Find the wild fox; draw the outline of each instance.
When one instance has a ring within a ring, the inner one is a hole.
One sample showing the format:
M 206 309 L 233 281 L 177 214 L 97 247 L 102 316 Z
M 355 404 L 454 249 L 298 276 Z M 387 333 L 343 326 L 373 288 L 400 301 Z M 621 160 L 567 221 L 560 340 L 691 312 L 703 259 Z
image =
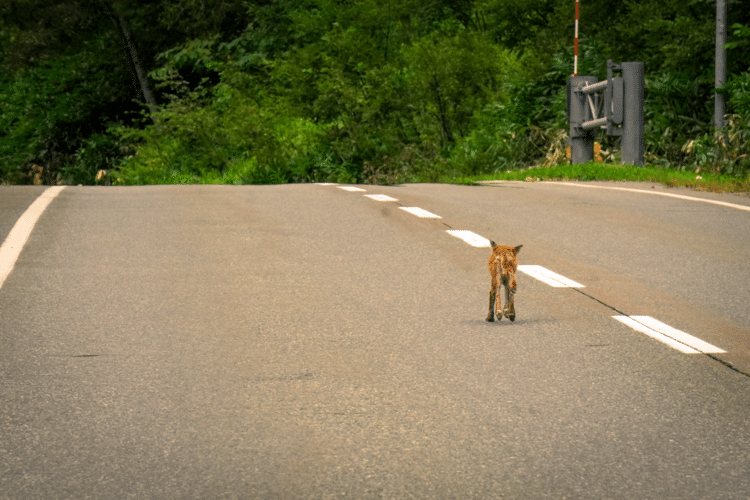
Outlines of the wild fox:
M 491 277 L 491 289 L 489 293 L 489 311 L 486 321 L 490 322 L 494 321 L 495 312 L 499 322 L 502 318 L 503 314 L 512 322 L 515 320 L 514 297 L 517 287 L 517 283 L 515 275 L 518 264 L 517 255 L 523 245 L 513 247 L 501 245 L 496 245 L 495 241 L 490 241 L 492 249 L 492 253 L 488 261 L 488 266 Z M 500 285 L 505 285 L 505 308 L 503 309 L 501 304 L 500 289 Z

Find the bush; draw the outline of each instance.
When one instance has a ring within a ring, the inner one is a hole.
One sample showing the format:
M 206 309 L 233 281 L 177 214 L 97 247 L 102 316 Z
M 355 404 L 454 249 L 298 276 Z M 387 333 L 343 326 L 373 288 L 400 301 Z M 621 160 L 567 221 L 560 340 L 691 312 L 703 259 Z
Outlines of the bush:
M 683 145 L 682 150 L 686 155 L 684 168 L 698 172 L 707 171 L 717 174 L 725 174 L 743 178 L 750 176 L 750 118 L 737 115 L 727 115 L 726 124 L 724 128 L 711 134 L 705 134 L 697 139 L 688 141 Z
M 83 145 L 78 151 L 72 164 L 65 165 L 61 170 L 61 174 L 65 183 L 89 185 L 96 183 L 96 175 L 99 170 L 111 171 L 122 158 L 125 148 L 121 148 L 116 138 L 108 134 L 93 134 L 84 141 Z
M 411 75 L 411 90 L 414 105 L 422 117 L 422 135 L 432 136 L 444 146 L 468 135 L 473 116 L 499 94 L 502 100 L 504 92 L 520 71 L 520 65 L 516 53 L 503 50 L 480 33 L 470 31 L 447 23 L 442 29 L 420 40 L 406 51 L 405 60 Z
M 282 114 L 279 106 L 271 109 L 262 107 L 232 85 L 223 82 L 210 89 L 201 86 L 189 91 L 176 73 L 169 73 L 163 77 L 163 82 L 178 90 L 179 94 L 173 96 L 170 102 L 153 115 L 154 123 L 146 126 L 142 130 L 122 127 L 113 128 L 123 142 L 138 152 L 121 164 L 116 183 L 126 184 L 190 182 L 202 180 L 209 182 L 274 183 L 313 180 L 309 174 L 293 167 L 294 163 L 301 164 L 301 158 L 313 154 L 322 134 L 321 128 L 308 120 Z
M 124 97 L 126 93 L 118 83 L 118 78 L 124 78 L 121 70 L 110 56 L 110 47 L 115 43 L 113 34 L 103 29 L 101 33 L 91 32 L 50 60 L 19 72 L 11 77 L 7 76 L 0 84 L 0 180 L 16 183 L 30 182 L 28 170 L 32 164 L 44 165 L 46 182 L 55 182 L 58 173 L 83 179 L 81 170 L 70 170 L 85 140 L 95 134 L 101 136 L 88 140 L 88 147 L 100 148 L 106 119 L 104 114 L 109 106 L 129 107 Z M 87 164 L 83 169 L 91 168 L 91 159 Z

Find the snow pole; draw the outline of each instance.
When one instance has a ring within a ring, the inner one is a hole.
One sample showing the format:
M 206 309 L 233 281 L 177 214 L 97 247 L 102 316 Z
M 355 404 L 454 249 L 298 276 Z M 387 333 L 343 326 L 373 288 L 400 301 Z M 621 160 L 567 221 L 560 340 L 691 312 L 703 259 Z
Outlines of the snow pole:
M 579 10 L 579 0 L 576 0 L 575 7 L 575 27 L 574 50 L 574 70 L 573 77 L 577 76 L 578 54 L 578 36 L 579 36 L 578 32 Z

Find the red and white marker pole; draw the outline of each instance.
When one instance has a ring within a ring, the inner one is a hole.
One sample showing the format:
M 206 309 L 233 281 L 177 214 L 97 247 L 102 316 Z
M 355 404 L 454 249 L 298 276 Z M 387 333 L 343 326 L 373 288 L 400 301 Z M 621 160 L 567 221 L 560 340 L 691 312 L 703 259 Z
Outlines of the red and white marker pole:
M 575 7 L 575 28 L 574 51 L 574 71 L 573 76 L 577 76 L 578 51 L 578 31 L 579 9 L 579 0 L 576 0 Z

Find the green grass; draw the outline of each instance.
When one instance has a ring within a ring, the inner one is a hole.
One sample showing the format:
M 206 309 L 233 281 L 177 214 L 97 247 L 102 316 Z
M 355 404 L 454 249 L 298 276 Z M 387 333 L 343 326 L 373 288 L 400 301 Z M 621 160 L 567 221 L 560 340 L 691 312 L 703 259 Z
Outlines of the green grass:
M 470 185 L 483 180 L 573 180 L 586 181 L 601 180 L 647 182 L 657 182 L 670 187 L 687 187 L 702 191 L 723 192 L 750 192 L 750 180 L 741 180 L 728 176 L 717 175 L 705 172 L 699 173 L 649 167 L 636 167 L 629 165 L 596 163 L 592 163 L 573 165 L 562 165 L 550 167 L 534 167 L 529 169 L 478 176 L 444 179 L 444 182 Z M 697 175 L 703 179 L 696 179 Z

